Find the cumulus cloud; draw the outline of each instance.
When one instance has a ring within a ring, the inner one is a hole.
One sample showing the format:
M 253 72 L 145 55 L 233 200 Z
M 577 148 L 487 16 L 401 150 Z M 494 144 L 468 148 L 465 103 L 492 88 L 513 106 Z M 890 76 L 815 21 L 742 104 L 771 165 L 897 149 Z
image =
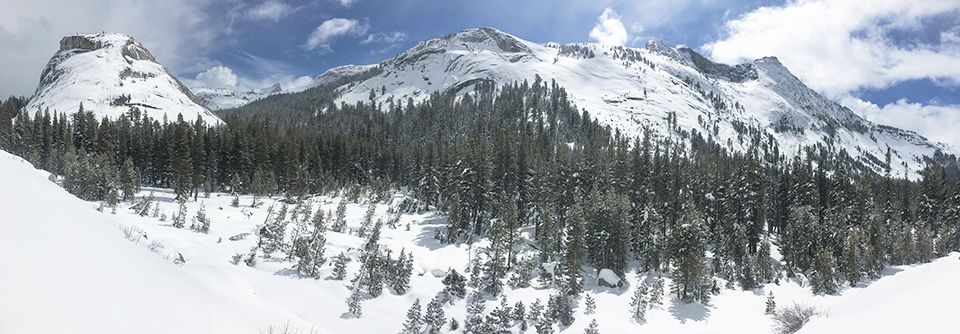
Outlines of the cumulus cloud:
M 859 89 L 882 89 L 903 80 L 925 79 L 955 84 L 960 83 L 960 33 L 956 27 L 941 31 L 938 37 L 926 42 L 913 42 L 915 36 L 925 34 L 927 30 L 943 28 L 928 24 L 937 16 L 960 17 L 960 2 L 953 0 L 877 1 L 817 0 L 796 0 L 779 7 L 763 7 L 725 24 L 727 37 L 701 48 L 715 60 L 728 63 L 737 63 L 767 56 L 776 56 L 810 87 L 836 99 Z
M 905 98 L 881 107 L 875 104 L 850 96 L 846 96 L 840 99 L 840 103 L 857 112 L 865 118 L 875 123 L 891 125 L 916 132 L 933 141 L 948 144 L 955 146 L 960 145 L 960 120 L 960 105 L 935 106 L 909 102 Z
M 293 7 L 280 1 L 272 0 L 268 0 L 255 7 L 251 8 L 246 14 L 247 18 L 254 21 L 267 20 L 277 21 L 282 18 L 296 11 Z
M 195 80 L 199 86 L 214 87 L 218 88 L 221 87 L 236 87 L 238 82 L 238 77 L 230 68 L 222 66 L 215 66 L 197 75 Z
M 626 44 L 630 37 L 616 12 L 610 8 L 606 8 L 598 18 L 598 22 L 589 34 L 590 38 L 602 44 L 615 45 L 622 45 Z
M 330 44 L 339 37 L 348 35 L 357 36 L 365 34 L 369 28 L 368 24 L 361 23 L 357 20 L 340 18 L 334 18 L 325 21 L 312 32 L 303 46 L 306 50 L 313 50 L 318 49 L 324 53 L 331 52 Z

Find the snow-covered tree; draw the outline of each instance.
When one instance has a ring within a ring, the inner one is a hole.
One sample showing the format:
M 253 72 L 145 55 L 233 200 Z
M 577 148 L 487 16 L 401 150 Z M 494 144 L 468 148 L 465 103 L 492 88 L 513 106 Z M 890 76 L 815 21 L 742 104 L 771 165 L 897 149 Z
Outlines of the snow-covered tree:
M 336 214 L 336 218 L 332 226 L 331 225 L 331 230 L 335 232 L 342 233 L 346 230 L 346 204 L 345 199 L 341 199 L 341 200 L 337 207 Z
M 442 299 L 438 296 L 432 299 L 428 304 L 423 320 L 424 324 L 428 327 L 427 332 L 430 334 L 438 334 L 446 322 L 447 321 L 442 307 L 444 303 Z
M 346 256 L 342 252 L 338 255 L 333 257 L 334 263 L 334 268 L 332 273 L 334 280 L 342 280 L 346 278 L 346 265 L 352 260 Z
M 648 288 L 645 282 L 641 282 L 639 286 L 636 288 L 633 296 L 630 303 L 631 316 L 638 322 L 643 323 L 645 320 L 645 314 L 648 307 L 648 300 L 647 298 Z
M 205 211 L 205 207 L 202 201 L 200 207 L 196 214 L 192 219 L 191 229 L 197 232 L 202 233 L 208 233 L 210 226 L 211 221 L 206 215 Z
M 774 296 L 772 291 L 770 291 L 767 297 L 766 302 L 765 310 L 765 314 L 770 315 L 774 314 L 776 310 L 776 303 L 774 299 Z
M 419 298 L 417 298 L 412 306 L 408 309 L 406 322 L 404 324 L 403 332 L 406 333 L 415 334 L 420 333 L 420 329 L 423 324 L 423 320 L 421 316 L 421 307 Z
M 585 305 L 586 307 L 584 313 L 587 314 L 591 314 L 595 313 L 596 307 L 596 303 L 594 299 L 591 295 L 592 294 L 586 294 L 585 297 Z
M 463 299 L 466 295 L 466 278 L 459 274 L 455 269 L 451 269 L 450 272 L 442 281 L 444 285 L 444 290 L 451 295 Z
M 584 334 L 599 334 L 598 324 L 596 319 L 592 319 L 589 325 L 585 330 Z

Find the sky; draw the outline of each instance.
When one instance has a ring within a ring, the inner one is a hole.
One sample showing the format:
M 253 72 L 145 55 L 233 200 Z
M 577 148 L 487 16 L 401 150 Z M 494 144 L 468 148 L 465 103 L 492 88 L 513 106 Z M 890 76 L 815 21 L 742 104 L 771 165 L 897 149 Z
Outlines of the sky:
M 528 41 L 565 43 L 594 42 L 640 47 L 650 40 L 662 40 L 671 45 L 689 47 L 717 62 L 735 64 L 773 55 L 810 87 L 872 121 L 912 130 L 934 140 L 960 147 L 960 0 L 748 0 L 627 0 L 525 0 L 444 1 L 440 0 L 162 0 L 0 0 L 0 96 L 32 96 L 44 65 L 57 50 L 60 37 L 78 33 L 119 32 L 133 36 L 187 85 L 254 89 L 280 83 L 284 88 L 303 85 L 332 67 L 350 64 L 371 64 L 388 59 L 422 41 L 476 27 L 493 27 Z

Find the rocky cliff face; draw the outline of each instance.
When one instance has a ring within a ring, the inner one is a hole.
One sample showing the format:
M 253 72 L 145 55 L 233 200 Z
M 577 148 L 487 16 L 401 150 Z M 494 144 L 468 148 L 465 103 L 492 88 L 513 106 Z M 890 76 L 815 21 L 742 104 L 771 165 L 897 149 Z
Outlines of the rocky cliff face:
M 26 110 L 31 113 L 48 110 L 52 112 L 76 113 L 82 103 L 85 110 L 94 112 L 98 117 L 105 116 L 115 118 L 136 108 L 141 113 L 156 119 L 167 118 L 174 121 L 181 114 L 185 120 L 194 120 L 199 117 L 209 124 L 217 124 L 221 122 L 197 97 L 161 64 L 157 62 L 148 49 L 127 34 L 100 34 L 67 36 L 60 40 L 60 50 L 52 56 L 41 75 L 39 85 L 34 96 Z

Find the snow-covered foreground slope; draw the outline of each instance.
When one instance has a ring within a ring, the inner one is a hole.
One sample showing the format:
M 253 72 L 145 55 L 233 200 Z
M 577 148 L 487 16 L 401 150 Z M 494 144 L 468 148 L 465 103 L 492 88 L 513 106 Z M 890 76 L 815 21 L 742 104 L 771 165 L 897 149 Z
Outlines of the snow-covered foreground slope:
M 159 121 L 165 117 L 174 122 L 180 113 L 188 122 L 202 117 L 207 124 L 217 124 L 221 122 L 197 97 L 162 65 L 155 60 L 149 50 L 130 36 L 122 34 L 103 33 L 105 34 L 65 36 L 60 43 L 60 50 L 52 56 L 41 75 L 38 87 L 26 109 L 31 115 L 48 109 L 52 113 L 76 113 L 82 104 L 85 111 L 92 111 L 98 118 L 106 116 L 114 119 L 136 107 L 143 113 Z
M 256 333 L 285 324 L 304 333 L 400 333 L 409 306 L 418 298 L 424 306 L 442 289 L 442 275 L 451 268 L 464 272 L 471 249 L 468 245 L 441 245 L 433 239 L 434 231 L 444 225 L 446 218 L 432 213 L 403 214 L 396 230 L 385 226 L 379 242 L 399 255 L 401 249 L 414 254 L 414 269 L 409 291 L 401 296 L 386 288 L 380 297 L 362 301 L 363 316 L 357 320 L 348 313 L 346 302 L 351 293 L 350 279 L 359 271 L 358 250 L 365 240 L 349 233 L 326 232 L 326 258 L 342 253 L 351 258 L 346 281 L 331 280 L 332 265 L 329 261 L 321 268 L 320 280 L 299 276 L 280 251 L 269 259 L 259 258 L 255 266 L 230 263 L 233 254 L 246 254 L 257 242 L 256 235 L 267 216 L 267 207 L 277 199 L 264 199 L 266 205 L 252 209 L 250 197 L 240 197 L 240 207 L 230 207 L 231 196 L 219 194 L 186 203 L 188 215 L 193 217 L 203 203 L 212 222 L 208 235 L 173 227 L 169 217 L 178 209 L 169 190 L 154 190 L 166 222 L 148 215 L 142 218 L 123 205 L 116 214 L 96 211 L 99 204 L 77 200 L 48 179 L 48 173 L 36 170 L 20 159 L 0 150 L 0 333 Z M 631 296 L 641 277 L 631 272 L 623 289 L 596 286 L 597 276 L 588 272 L 585 291 L 597 301 L 596 313 L 586 315 L 583 296 L 575 304 L 575 321 L 570 327 L 553 327 L 561 333 L 582 333 L 592 319 L 597 319 L 601 332 L 740 333 L 770 333 L 774 322 L 763 314 L 767 293 L 772 292 L 781 306 L 800 301 L 828 310 L 827 318 L 815 318 L 803 332 L 901 332 L 914 329 L 930 332 L 953 330 L 960 291 L 960 262 L 954 253 L 928 264 L 889 268 L 884 278 L 842 290 L 841 295 L 815 297 L 797 281 L 785 279 L 755 291 L 723 290 L 708 305 L 680 303 L 666 294 L 663 304 L 647 312 L 647 321 L 641 325 L 631 319 L 628 309 Z M 543 304 L 555 290 L 534 278 L 532 288 L 510 289 L 505 293 L 510 305 L 522 300 L 528 306 L 538 297 Z M 347 226 L 355 232 L 371 202 L 362 199 L 347 206 Z M 335 212 L 341 198 L 322 196 L 311 199 L 311 211 Z M 466 316 L 466 301 L 458 299 L 444 307 L 445 315 L 462 323 Z M 387 220 L 389 205 L 378 204 L 373 219 Z M 501 303 L 489 297 L 485 313 L 489 313 Z M 253 235 L 233 242 L 229 237 L 245 233 Z M 121 227 L 132 227 L 135 232 L 128 239 Z M 395 206 L 403 196 L 395 195 L 391 200 Z M 521 333 L 516 323 L 511 332 Z M 528 241 L 522 249 L 532 251 Z M 176 263 L 181 254 L 186 263 Z
M 945 333 L 958 331 L 958 312 L 960 304 L 960 263 L 957 252 L 928 264 L 901 268 L 888 268 L 887 272 L 888 276 L 873 283 L 868 288 L 847 290 L 842 296 L 830 298 L 828 303 L 824 305 L 829 312 L 828 317 L 815 318 L 798 333 Z

